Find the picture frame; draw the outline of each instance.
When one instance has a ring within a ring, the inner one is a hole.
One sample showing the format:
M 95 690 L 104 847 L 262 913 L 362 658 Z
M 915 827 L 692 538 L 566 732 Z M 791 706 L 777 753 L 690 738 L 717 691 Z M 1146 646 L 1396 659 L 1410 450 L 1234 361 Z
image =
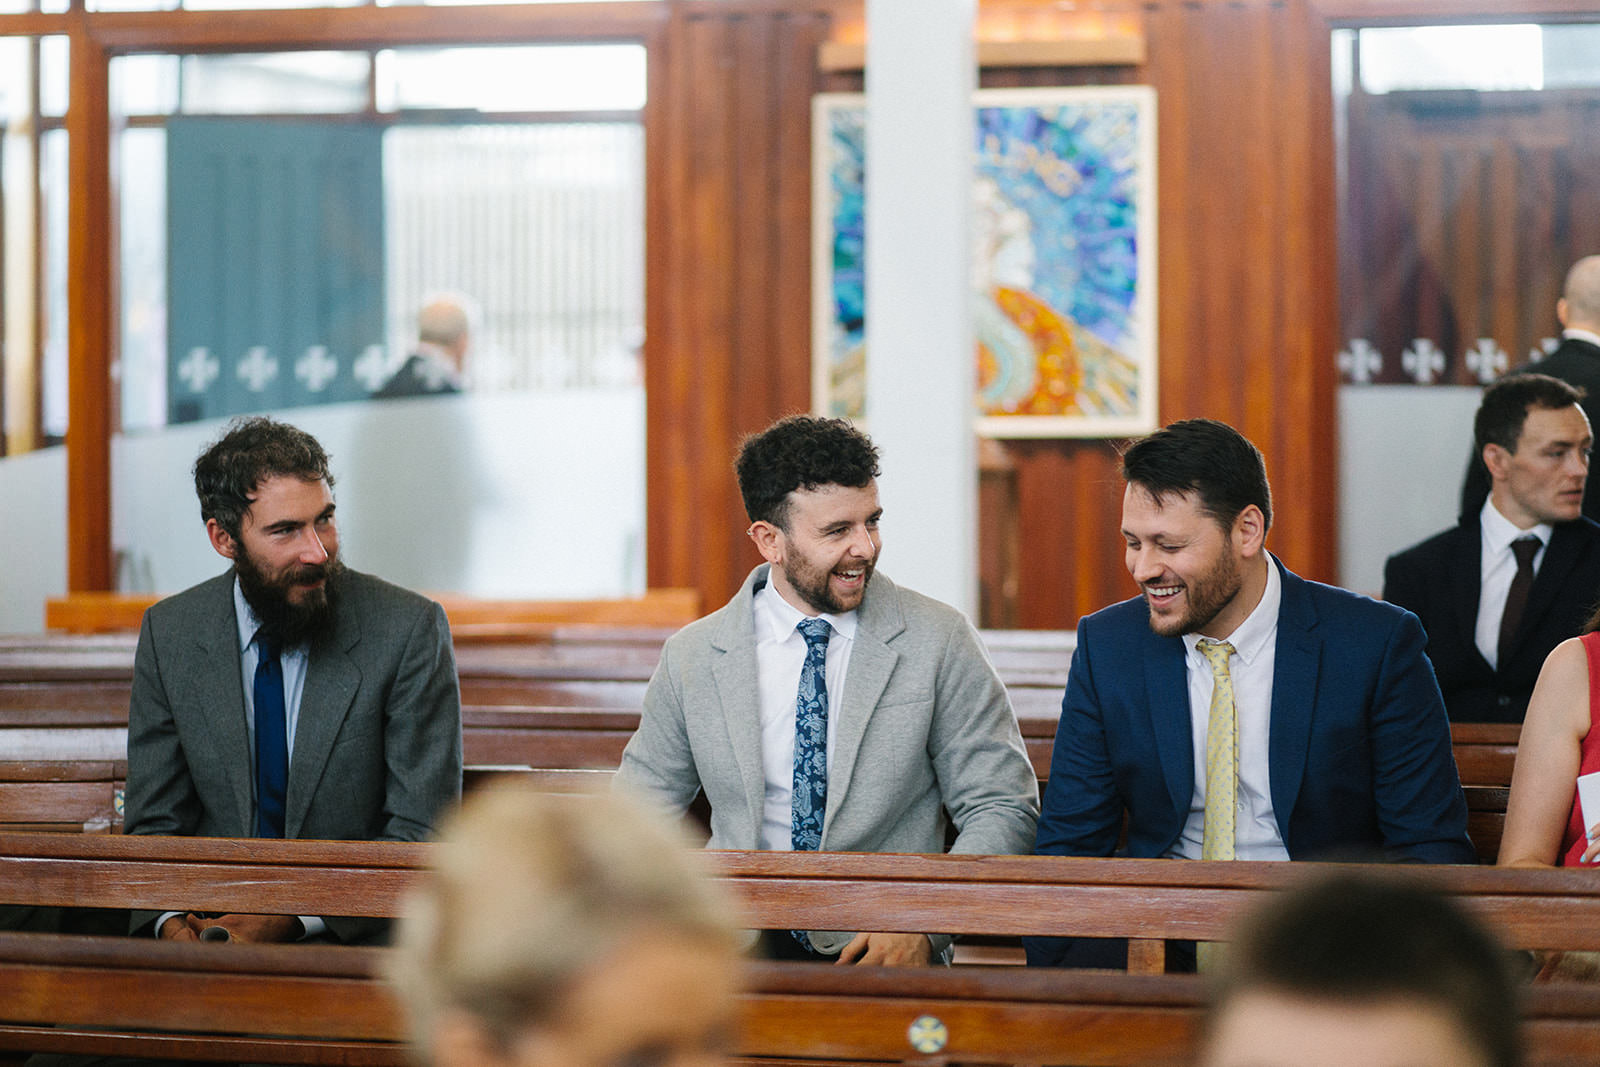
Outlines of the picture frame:
M 999 438 L 1096 438 L 1134 436 L 1157 428 L 1156 269 L 1156 98 L 1150 86 L 980 90 L 974 96 L 973 324 L 975 339 L 975 429 L 980 435 Z M 860 420 L 866 415 L 865 242 L 865 96 L 853 94 L 818 94 L 813 101 L 813 406 L 817 413 Z

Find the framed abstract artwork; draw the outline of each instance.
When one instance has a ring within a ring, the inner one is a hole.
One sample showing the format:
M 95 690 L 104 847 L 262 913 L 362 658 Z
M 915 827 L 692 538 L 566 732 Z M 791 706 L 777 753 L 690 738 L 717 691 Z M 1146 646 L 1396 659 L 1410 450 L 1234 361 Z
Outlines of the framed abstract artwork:
M 975 95 L 972 318 L 975 337 L 975 420 L 978 433 L 994 437 L 1121 437 L 1148 432 L 1156 427 L 1156 96 L 1148 86 L 978 91 Z M 813 104 L 813 407 L 822 414 L 860 419 L 866 411 L 865 234 L 865 98 L 860 94 L 819 94 Z

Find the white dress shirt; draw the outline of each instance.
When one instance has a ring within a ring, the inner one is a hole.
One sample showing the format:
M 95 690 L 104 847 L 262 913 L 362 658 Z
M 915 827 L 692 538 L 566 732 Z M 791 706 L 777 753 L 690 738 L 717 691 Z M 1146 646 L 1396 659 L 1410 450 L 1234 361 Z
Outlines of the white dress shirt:
M 762 757 L 765 785 L 760 847 L 766 850 L 792 850 L 791 823 L 798 684 L 806 653 L 806 641 L 796 626 L 808 616 L 786 601 L 770 582 L 755 591 L 753 609 L 755 627 Z M 825 614 L 817 615 L 831 625 L 824 668 L 828 707 L 826 749 L 831 772 L 845 677 L 857 625 L 856 610 L 841 615 Z
M 1563 339 L 1572 339 L 1584 341 L 1600 347 L 1600 333 L 1580 328 L 1568 328 L 1563 331 Z
M 1235 647 L 1228 664 L 1233 685 L 1238 736 L 1235 835 L 1235 858 L 1242 860 L 1285 860 L 1289 858 L 1276 821 L 1271 798 L 1269 774 L 1269 736 L 1277 628 L 1281 598 L 1281 581 L 1275 561 L 1269 555 L 1267 584 L 1259 604 L 1226 640 Z M 1202 852 L 1206 782 L 1206 750 L 1214 676 L 1211 666 L 1198 648 L 1200 634 L 1183 634 L 1195 764 L 1191 809 L 1180 837 L 1166 857 L 1200 859 Z
M 1495 508 L 1491 499 L 1486 501 L 1480 513 L 1481 543 L 1480 585 L 1474 643 L 1491 668 L 1498 669 L 1499 632 L 1509 590 L 1518 567 L 1511 546 L 1516 540 L 1531 534 L 1541 541 L 1532 565 L 1536 576 L 1553 531 L 1551 524 L 1540 524 L 1526 530 L 1518 528 Z

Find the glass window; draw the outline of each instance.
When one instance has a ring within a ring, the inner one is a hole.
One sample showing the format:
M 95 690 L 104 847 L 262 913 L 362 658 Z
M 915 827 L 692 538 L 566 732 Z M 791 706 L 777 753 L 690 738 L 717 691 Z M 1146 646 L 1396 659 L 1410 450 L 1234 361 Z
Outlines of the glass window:
M 385 111 L 432 108 L 473 109 L 481 112 L 631 110 L 643 108 L 646 96 L 645 49 L 638 45 L 470 47 L 436 49 L 416 48 L 381 52 L 377 69 L 378 107 Z
M 46 132 L 41 139 L 40 182 L 43 190 L 44 228 L 45 335 L 41 373 L 41 405 L 40 430 L 45 443 L 56 443 L 64 440 L 67 428 L 67 339 L 68 147 L 66 130 L 59 129 Z
M 1463 25 L 1368 29 L 1359 30 L 1359 59 L 1363 91 L 1376 94 L 1404 90 L 1534 90 L 1543 86 L 1543 29 L 1537 25 Z
M 138 55 L 114 58 L 109 67 L 111 109 L 113 113 L 121 116 L 170 114 L 178 108 L 181 66 L 178 56 Z
M 355 112 L 365 110 L 368 102 L 369 56 L 359 52 L 306 52 L 258 55 L 207 55 L 183 57 L 181 70 L 180 109 L 187 114 L 258 114 Z
M 167 420 L 166 239 L 166 133 L 157 127 L 123 130 L 117 137 L 120 206 L 119 275 L 121 279 L 119 369 L 122 426 L 126 431 L 164 426 Z
M 45 117 L 64 117 L 67 111 L 70 89 L 69 42 L 66 36 L 51 36 L 40 39 L 40 110 Z
M 4 400 L 0 423 L 5 434 L 0 453 L 11 454 L 31 450 L 36 442 L 36 414 L 38 337 L 35 325 L 39 289 L 36 272 L 35 239 L 39 189 L 34 163 L 38 142 L 32 119 L 33 39 L 0 37 L 0 171 L 0 286 L 0 395 Z

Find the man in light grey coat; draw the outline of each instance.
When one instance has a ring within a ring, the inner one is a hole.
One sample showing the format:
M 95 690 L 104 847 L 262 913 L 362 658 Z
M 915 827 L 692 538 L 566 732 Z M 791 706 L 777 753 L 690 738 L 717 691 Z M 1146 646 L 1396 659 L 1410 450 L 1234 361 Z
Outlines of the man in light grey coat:
M 729 604 L 671 637 L 647 691 L 641 725 L 625 751 L 617 780 L 681 814 L 703 788 L 711 807 L 712 848 L 942 853 L 950 818 L 958 831 L 950 850 L 973 855 L 1030 852 L 1038 811 L 1037 784 L 1008 698 L 971 625 L 953 608 L 897 586 L 874 570 L 880 548 L 876 448 L 845 421 L 790 417 L 744 441 L 736 466 L 754 541 L 767 562 L 754 570 Z M 927 963 L 950 944 L 944 935 L 769 930 L 765 948 L 775 956 L 886 964 Z

